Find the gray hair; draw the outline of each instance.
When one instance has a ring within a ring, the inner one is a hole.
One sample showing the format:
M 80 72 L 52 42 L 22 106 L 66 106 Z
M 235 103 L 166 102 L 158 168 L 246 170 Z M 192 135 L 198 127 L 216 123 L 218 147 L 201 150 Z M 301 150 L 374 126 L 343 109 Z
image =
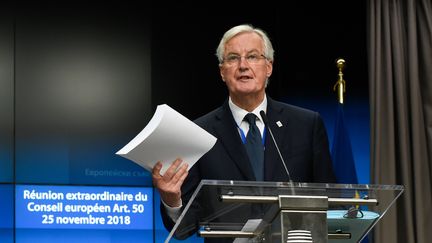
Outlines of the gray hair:
M 258 34 L 263 39 L 264 45 L 264 55 L 269 61 L 273 61 L 274 57 L 274 50 L 270 40 L 266 33 L 262 30 L 258 28 L 256 28 L 249 24 L 242 24 L 244 25 L 239 25 L 232 28 L 227 31 L 223 36 L 216 50 L 216 55 L 220 65 L 223 61 L 224 54 L 225 48 L 225 44 L 231 39 L 237 35 L 241 33 L 248 32 L 253 32 Z

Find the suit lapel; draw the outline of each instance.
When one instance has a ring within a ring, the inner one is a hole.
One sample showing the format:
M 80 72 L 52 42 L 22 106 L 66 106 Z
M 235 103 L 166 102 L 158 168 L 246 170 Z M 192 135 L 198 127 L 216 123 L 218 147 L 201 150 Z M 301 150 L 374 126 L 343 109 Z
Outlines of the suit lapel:
M 265 145 L 265 179 L 268 180 L 284 180 L 284 179 L 288 180 L 280 158 L 277 150 L 271 137 L 270 133 L 267 128 L 267 131 Z M 283 107 L 279 105 L 275 102 L 272 99 L 268 98 L 267 115 L 270 128 L 272 131 L 279 149 L 282 149 L 285 131 L 287 124 L 283 124 L 284 121 L 283 116 Z
M 225 149 L 227 150 L 228 154 L 237 166 L 246 179 L 247 180 L 256 180 L 252 167 L 249 161 L 247 153 L 245 148 L 238 133 L 238 130 L 235 122 L 228 105 L 227 101 L 222 107 L 221 112 L 217 113 L 216 118 L 217 121 L 214 128 L 218 138 Z

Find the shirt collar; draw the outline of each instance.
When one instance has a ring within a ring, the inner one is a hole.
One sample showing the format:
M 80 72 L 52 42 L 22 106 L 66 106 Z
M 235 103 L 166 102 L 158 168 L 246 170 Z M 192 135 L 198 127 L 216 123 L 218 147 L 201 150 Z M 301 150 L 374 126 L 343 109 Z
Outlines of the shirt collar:
M 249 113 L 248 111 L 241 108 L 233 103 L 231 97 L 229 97 L 229 106 L 235 120 L 236 124 L 240 126 L 240 125 L 243 120 L 244 116 Z M 257 116 L 260 121 L 261 121 L 261 117 L 260 112 L 262 110 L 266 113 L 268 112 L 266 111 L 267 105 L 267 98 L 265 94 L 263 101 L 251 112 L 253 113 Z

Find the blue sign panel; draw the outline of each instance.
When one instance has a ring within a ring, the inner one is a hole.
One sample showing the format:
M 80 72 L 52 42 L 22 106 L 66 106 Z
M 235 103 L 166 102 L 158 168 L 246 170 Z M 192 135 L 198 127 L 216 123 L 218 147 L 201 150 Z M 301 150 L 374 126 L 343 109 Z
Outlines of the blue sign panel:
M 131 230 L 153 230 L 153 196 L 152 188 L 134 187 L 113 187 L 91 186 L 64 186 L 30 185 L 16 185 L 16 229 L 23 229 L 29 228 L 34 229 L 100 229 Z

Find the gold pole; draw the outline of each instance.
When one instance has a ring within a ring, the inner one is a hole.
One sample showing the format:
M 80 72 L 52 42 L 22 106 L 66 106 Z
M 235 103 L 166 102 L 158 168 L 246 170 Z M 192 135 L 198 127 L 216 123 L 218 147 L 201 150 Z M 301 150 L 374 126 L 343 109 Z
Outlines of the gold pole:
M 333 88 L 334 92 L 337 89 L 339 103 L 343 104 L 344 102 L 344 98 L 343 96 L 346 90 L 345 91 L 346 86 L 345 81 L 343 78 L 343 73 L 342 71 L 345 66 L 345 60 L 343 59 L 337 59 L 336 61 L 336 65 L 339 71 L 338 76 L 339 77 L 336 83 Z

